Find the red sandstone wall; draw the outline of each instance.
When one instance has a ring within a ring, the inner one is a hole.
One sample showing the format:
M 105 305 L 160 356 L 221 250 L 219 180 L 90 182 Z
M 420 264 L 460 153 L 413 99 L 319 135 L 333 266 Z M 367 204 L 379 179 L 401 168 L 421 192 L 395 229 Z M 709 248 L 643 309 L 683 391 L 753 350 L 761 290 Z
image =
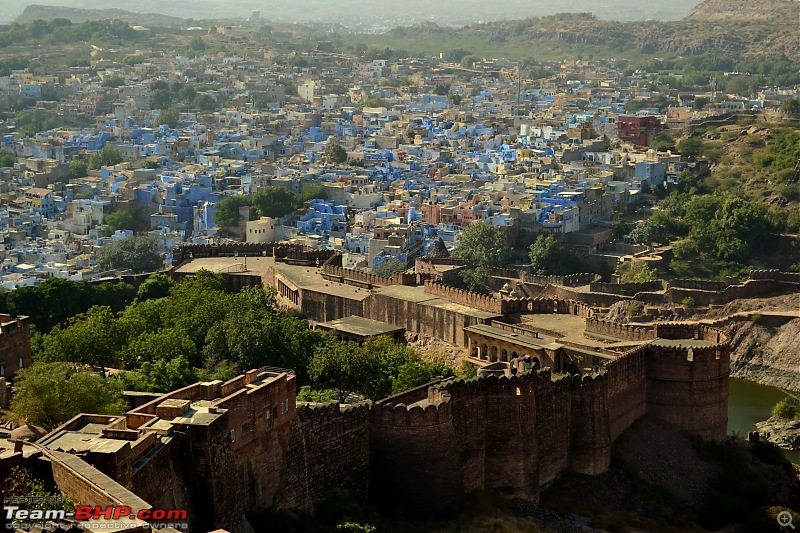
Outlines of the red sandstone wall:
M 139 496 L 157 509 L 187 509 L 190 526 L 195 515 L 185 478 L 182 474 L 180 449 L 177 441 L 173 438 L 162 444 L 158 444 L 161 448 L 138 470 L 134 471 L 132 479 L 132 490 Z
M 353 497 L 366 499 L 369 485 L 369 467 L 372 456 L 369 444 L 369 406 L 365 404 L 341 409 L 336 404 L 316 405 L 309 404 L 299 407 L 291 428 L 291 434 L 288 444 L 286 471 L 277 507 L 311 510 L 334 488 L 346 489 Z
M 609 363 L 606 368 L 607 374 L 609 430 L 612 442 L 639 418 L 646 413 L 646 368 L 647 348 L 638 348 Z
M 708 348 L 693 348 L 690 355 L 688 348 L 677 349 L 649 346 L 647 362 L 647 413 L 661 420 L 679 431 L 709 439 L 722 439 L 727 433 L 728 383 L 730 364 L 730 351 L 727 345 Z

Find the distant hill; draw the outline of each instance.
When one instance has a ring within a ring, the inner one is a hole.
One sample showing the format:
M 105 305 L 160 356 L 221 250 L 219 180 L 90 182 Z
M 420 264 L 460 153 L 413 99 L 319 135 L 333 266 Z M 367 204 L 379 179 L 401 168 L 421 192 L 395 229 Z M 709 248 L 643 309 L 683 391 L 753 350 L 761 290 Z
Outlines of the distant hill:
M 699 0 L 672 0 L 668 2 L 642 2 L 638 0 L 572 0 L 568 2 L 544 0 L 513 0 L 497 3 L 480 0 L 441 0 L 434 2 L 423 0 L 229 0 L 222 2 L 215 0 L 140 0 L 126 4 L 104 0 L 45 0 L 51 5 L 85 9 L 106 9 L 113 6 L 136 12 L 155 13 L 177 17 L 206 18 L 248 18 L 253 11 L 259 11 L 264 19 L 285 22 L 341 23 L 350 27 L 390 28 L 401 24 L 405 25 L 426 22 L 435 22 L 441 25 L 462 25 L 482 21 L 506 20 L 548 15 L 560 12 L 591 12 L 600 18 L 608 20 L 676 20 L 686 16 Z M 0 23 L 12 21 L 30 4 L 30 0 L 3 0 L 3 8 L 0 12 Z
M 800 2 L 784 0 L 763 0 L 747 2 L 743 0 L 706 0 L 683 19 L 675 21 L 642 21 L 614 22 L 579 14 L 563 14 L 554 16 L 490 22 L 458 28 L 444 28 L 432 23 L 421 23 L 375 35 L 363 34 L 345 37 L 349 44 L 365 43 L 373 47 L 406 50 L 412 53 L 431 52 L 435 53 L 461 49 L 482 57 L 557 59 L 578 55 L 597 58 L 651 56 L 689 56 L 707 53 L 739 59 L 788 58 L 795 61 L 800 60 L 800 49 L 797 45 Z
M 798 10 L 800 5 L 797 1 L 789 0 L 706 0 L 694 8 L 684 20 L 691 22 L 723 22 L 727 23 L 760 21 L 761 22 L 792 23 L 798 29 Z
M 132 25 L 137 25 L 163 27 L 178 27 L 187 25 L 186 19 L 151 13 L 136 13 L 119 9 L 83 9 L 59 6 L 35 5 L 28 5 L 15 22 L 26 23 L 39 19 L 46 20 L 58 18 L 64 18 L 76 23 L 87 21 L 115 19 L 124 21 Z

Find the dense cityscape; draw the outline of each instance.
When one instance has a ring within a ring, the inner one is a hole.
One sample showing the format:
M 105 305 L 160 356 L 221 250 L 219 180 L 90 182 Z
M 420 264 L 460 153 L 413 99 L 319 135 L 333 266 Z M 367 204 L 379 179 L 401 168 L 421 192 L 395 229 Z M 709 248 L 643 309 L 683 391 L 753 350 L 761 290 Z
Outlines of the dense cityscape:
M 765 29 L 799 4 L 775 0 L 773 14 L 741 16 L 741 51 L 638 49 L 554 44 L 544 26 L 600 24 L 587 13 L 528 19 L 489 34 L 486 45 L 509 46 L 507 37 L 540 39 L 548 49 L 486 58 L 474 35 L 437 42 L 436 28 L 417 26 L 361 35 L 270 21 L 265 11 L 253 11 L 247 20 L 202 21 L 108 20 L 33 19 L 0 26 L 0 286 L 0 466 L 7 528 L 45 530 L 45 522 L 146 530 L 232 531 L 784 531 L 800 518 L 800 254 L 800 55 L 777 45 L 788 28 Z M 725 2 L 710 0 L 695 8 L 686 20 L 710 20 Z M 396 48 L 415 39 L 433 42 L 426 54 Z

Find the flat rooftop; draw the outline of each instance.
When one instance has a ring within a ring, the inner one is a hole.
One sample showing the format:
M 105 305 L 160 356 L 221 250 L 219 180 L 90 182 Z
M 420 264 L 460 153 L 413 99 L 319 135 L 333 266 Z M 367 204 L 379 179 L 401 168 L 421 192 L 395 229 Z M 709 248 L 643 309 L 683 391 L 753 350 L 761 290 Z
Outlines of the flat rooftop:
M 494 313 L 479 310 L 441 298 L 437 296 L 426 293 L 423 286 L 412 286 L 394 285 L 373 289 L 373 292 L 394 298 L 407 301 L 450 310 L 461 313 L 465 315 L 483 319 L 499 318 L 501 315 Z
M 249 275 L 261 275 L 270 268 L 274 268 L 290 281 L 302 289 L 341 297 L 359 301 L 366 299 L 370 294 L 369 290 L 333 281 L 327 281 L 320 276 L 318 267 L 314 266 L 293 265 L 278 261 L 273 257 L 212 257 L 208 258 L 198 258 L 189 260 L 176 269 L 176 273 L 187 274 L 193 274 L 202 269 L 219 273 Z
M 464 328 L 465 331 L 476 333 L 484 335 L 518 345 L 536 349 L 541 349 L 556 350 L 564 346 L 558 343 L 556 338 L 541 336 L 537 338 L 516 333 L 484 324 L 478 324 Z
M 404 330 L 404 328 L 395 326 L 382 322 L 376 321 L 366 318 L 353 315 L 347 317 L 322 323 L 317 326 L 319 327 L 326 328 L 363 337 L 389 335 Z
M 55 450 L 73 453 L 80 452 L 111 453 L 116 453 L 126 445 L 131 444 L 131 441 L 104 437 L 99 431 L 95 434 L 77 431 L 57 431 L 38 442 L 43 446 L 51 450 Z

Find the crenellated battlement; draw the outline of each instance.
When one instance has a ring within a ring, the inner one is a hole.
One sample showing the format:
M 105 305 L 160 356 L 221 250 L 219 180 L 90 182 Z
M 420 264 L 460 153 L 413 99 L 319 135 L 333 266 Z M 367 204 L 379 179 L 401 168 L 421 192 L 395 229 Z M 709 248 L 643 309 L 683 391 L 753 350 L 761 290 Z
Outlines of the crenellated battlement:
M 639 341 L 654 340 L 657 336 L 655 329 L 651 326 L 631 324 L 621 324 L 592 316 L 586 319 L 586 331 L 592 333 L 629 340 Z
M 543 276 L 524 273 L 521 279 L 525 282 L 540 285 L 559 285 L 568 287 L 592 284 L 603 278 L 599 275 L 594 273 L 580 273 L 561 276 Z
M 310 264 L 322 263 L 339 253 L 331 250 L 321 250 L 303 245 L 283 243 L 244 243 L 206 244 L 194 244 L 181 246 L 173 251 L 172 267 L 177 267 L 188 259 L 216 257 L 232 257 L 236 256 L 249 257 L 274 257 L 279 260 L 300 262 Z

